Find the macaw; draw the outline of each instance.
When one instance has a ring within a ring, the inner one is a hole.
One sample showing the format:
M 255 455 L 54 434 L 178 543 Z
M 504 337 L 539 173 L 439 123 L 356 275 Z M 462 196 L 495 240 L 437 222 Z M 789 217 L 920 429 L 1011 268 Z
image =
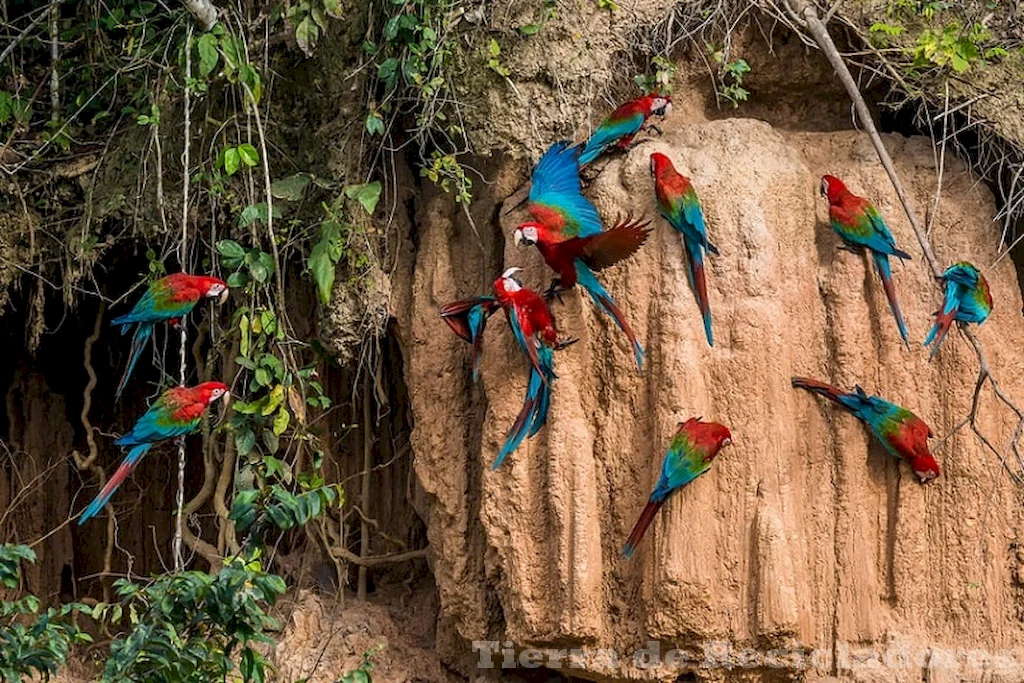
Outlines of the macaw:
M 872 255 L 902 339 L 909 349 L 908 334 L 896 296 L 889 259 L 889 255 L 908 260 L 912 257 L 895 246 L 894 237 L 876 208 L 866 199 L 852 194 L 838 178 L 826 174 L 821 181 L 821 194 L 828 199 L 831 228 L 841 237 L 847 249 L 856 250 L 868 249 Z
M 938 463 L 928 450 L 928 439 L 934 435 L 929 426 L 910 411 L 876 396 L 868 396 L 860 386 L 855 386 L 854 393 L 845 393 L 835 387 L 807 378 L 793 377 L 791 381 L 793 387 L 805 389 L 837 403 L 863 422 L 890 454 L 909 463 L 922 484 L 927 483 L 940 475 Z
M 963 261 L 950 266 L 940 277 L 945 283 L 945 296 L 942 308 L 934 314 L 936 319 L 933 327 L 924 341 L 925 346 L 935 341 L 930 356 L 933 357 L 942 343 L 953 321 L 957 320 L 972 323 L 983 323 L 990 315 L 993 305 L 993 300 L 988 282 L 976 267 L 969 262 Z
M 555 328 L 551 314 L 543 299 L 536 293 L 522 286 L 521 282 L 513 276 L 520 268 L 509 268 L 494 283 L 495 295 L 504 311 L 516 341 L 529 358 L 531 365 L 526 396 L 523 406 L 507 436 L 506 441 L 491 467 L 492 471 L 497 469 L 508 455 L 515 450 L 526 436 L 534 436 L 545 424 L 551 397 L 551 384 L 556 377 L 553 364 L 553 352 L 575 343 L 575 339 L 561 340 Z
M 628 218 L 609 230 L 604 230 L 595 206 L 582 194 L 577 159 L 579 149 L 563 141 L 553 144 L 541 159 L 533 171 L 528 210 L 534 220 L 522 224 L 514 230 L 513 238 L 516 245 L 536 245 L 546 262 L 558 274 L 548 291 L 549 297 L 572 287 L 578 282 L 588 293 L 598 309 L 610 316 L 631 342 L 638 367 L 642 369 L 644 351 L 614 300 L 593 274 L 631 256 L 644 242 L 650 232 L 647 222 L 632 221 Z
M 627 150 L 635 135 L 640 132 L 649 117 L 653 114 L 663 117 L 671 111 L 671 99 L 668 95 L 650 94 L 622 104 L 600 123 L 588 140 L 579 158 L 579 163 L 581 167 L 590 163 L 613 145 Z
M 711 422 L 702 422 L 700 416 L 680 423 L 663 461 L 661 474 L 648 502 L 624 545 L 623 552 L 627 558 L 631 558 L 656 514 L 671 494 L 685 486 L 709 470 L 712 462 L 722 448 L 731 444 L 731 434 L 729 429 L 723 425 Z
M 650 158 L 651 172 L 655 179 L 655 188 L 659 212 L 682 236 L 685 248 L 689 256 L 688 271 L 690 283 L 694 289 L 703 320 L 708 345 L 713 346 L 712 321 L 708 297 L 704 264 L 704 249 L 717 256 L 718 249 L 709 242 L 703 214 L 699 201 L 690 180 L 677 172 L 669 158 L 662 153 L 653 153 Z
M 159 322 L 168 322 L 177 327 L 182 317 L 189 313 L 202 298 L 219 298 L 222 304 L 227 297 L 229 287 L 223 280 L 210 276 L 196 276 L 183 273 L 175 273 L 154 281 L 129 313 L 111 320 L 111 325 L 120 325 L 122 335 L 127 334 L 133 324 L 137 326 L 133 336 L 128 364 L 116 390 L 115 400 L 119 399 L 136 364 L 153 331 L 154 325 Z
M 148 410 L 135 424 L 129 432 L 116 440 L 114 444 L 131 448 L 119 467 L 96 497 L 83 512 L 78 521 L 79 527 L 100 511 L 142 458 L 155 443 L 172 438 L 181 438 L 197 430 L 203 414 L 209 405 L 218 399 L 229 395 L 228 387 L 220 381 L 203 382 L 195 387 L 175 387 L 165 390 Z
M 441 307 L 440 312 L 442 318 L 458 336 L 472 345 L 472 377 L 474 382 L 478 381 L 479 369 L 479 361 L 483 334 L 488 318 L 501 307 L 496 298 L 491 296 L 477 296 L 471 298 L 454 302 Z

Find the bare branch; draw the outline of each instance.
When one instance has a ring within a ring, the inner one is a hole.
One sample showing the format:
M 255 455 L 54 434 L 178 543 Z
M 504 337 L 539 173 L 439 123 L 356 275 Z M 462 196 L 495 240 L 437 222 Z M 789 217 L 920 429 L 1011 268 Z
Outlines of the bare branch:
M 218 8 L 209 0 L 182 0 L 183 4 L 195 18 L 200 27 L 204 32 L 211 30 L 218 20 Z

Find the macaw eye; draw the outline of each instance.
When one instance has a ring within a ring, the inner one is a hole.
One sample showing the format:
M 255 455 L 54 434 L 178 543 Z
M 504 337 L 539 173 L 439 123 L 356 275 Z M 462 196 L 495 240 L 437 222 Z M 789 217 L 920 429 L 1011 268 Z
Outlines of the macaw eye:
M 731 445 L 731 438 L 726 437 L 728 438 L 723 439 L 721 446 L 723 447 Z

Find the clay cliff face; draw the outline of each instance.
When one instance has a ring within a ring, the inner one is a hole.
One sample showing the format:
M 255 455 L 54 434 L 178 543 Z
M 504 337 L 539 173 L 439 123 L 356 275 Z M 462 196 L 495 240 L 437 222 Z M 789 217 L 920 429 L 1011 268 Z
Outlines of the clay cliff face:
M 716 345 L 709 349 L 686 276 L 681 240 L 660 217 L 647 244 L 628 262 L 602 274 L 648 352 L 645 373 L 638 375 L 624 336 L 577 291 L 553 308 L 560 330 L 582 341 L 556 356 L 557 381 L 547 427 L 515 452 L 497 473 L 487 470 L 520 406 L 528 370 L 501 317 L 487 331 L 479 386 L 470 383 L 468 346 L 450 334 L 435 312 L 439 304 L 486 291 L 503 268 L 519 264 L 525 285 L 540 290 L 551 276 L 536 251 L 513 246 L 510 235 L 523 210 L 506 217 L 487 209 L 513 193 L 527 177 L 524 164 L 498 161 L 474 215 L 482 240 L 441 195 L 417 215 L 416 245 L 396 283 L 396 305 L 415 422 L 415 470 L 430 499 L 427 520 L 444 625 L 466 640 L 505 638 L 523 646 L 614 648 L 627 655 L 653 638 L 665 650 L 723 640 L 737 647 L 808 647 L 842 655 L 843 648 L 913 643 L 915 647 L 1005 649 L 1024 644 L 1020 571 L 1021 492 L 968 428 L 940 442 L 970 409 L 978 365 L 964 337 L 953 331 L 933 363 L 920 345 L 941 296 L 869 140 L 856 132 L 793 134 L 750 119 L 684 124 L 680 117 L 667 119 L 665 134 L 597 166 L 588 192 L 607 222 L 624 213 L 655 215 L 649 153 L 663 151 L 696 185 L 719 256 L 709 258 L 708 276 Z M 1020 290 L 1012 263 L 988 270 L 996 255 L 993 197 L 947 157 L 942 198 L 931 229 L 932 244 L 943 266 L 967 258 L 985 269 L 996 298 L 995 312 L 978 333 L 1005 390 L 1024 401 L 1018 339 L 1024 337 Z M 908 407 L 932 426 L 943 476 L 927 487 L 871 440 L 857 421 L 788 384 L 792 375 L 808 375 L 851 388 L 855 383 Z M 896 285 L 913 343 L 904 349 L 874 271 L 863 257 L 837 249 L 818 186 L 822 173 L 839 175 L 853 190 L 874 200 L 912 261 L 894 265 Z M 666 444 L 678 421 L 696 415 L 726 423 L 734 436 L 709 473 L 667 503 L 632 562 L 621 557 L 621 546 L 656 480 Z M 885 140 L 921 215 L 934 195 L 933 151 L 926 139 L 890 136 Z M 1017 426 L 1013 414 L 997 405 L 985 389 L 978 427 L 1001 449 Z M 600 678 L 675 679 L 676 669 L 639 670 L 629 661 L 592 663 L 573 674 Z M 841 658 L 810 665 L 814 675 L 852 673 Z M 451 637 L 438 645 L 452 660 L 469 648 Z M 885 677 L 919 678 L 929 658 Z M 719 677 L 722 670 L 698 670 L 700 677 Z

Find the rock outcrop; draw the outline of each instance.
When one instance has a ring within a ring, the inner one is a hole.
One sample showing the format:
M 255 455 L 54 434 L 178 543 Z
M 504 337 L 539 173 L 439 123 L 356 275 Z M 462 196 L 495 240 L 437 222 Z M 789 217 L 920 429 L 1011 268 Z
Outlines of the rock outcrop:
M 481 236 L 439 195 L 417 216 L 416 251 L 405 256 L 405 272 L 396 279 L 396 308 L 415 420 L 413 439 L 416 472 L 430 498 L 427 520 L 443 619 L 465 640 L 511 640 L 517 647 L 612 648 L 620 659 L 586 664 L 572 674 L 607 679 L 674 680 L 680 668 L 638 668 L 632 653 L 656 640 L 660 653 L 678 647 L 699 653 L 699 677 L 722 677 L 727 668 L 701 668 L 709 647 L 817 649 L 816 656 L 770 664 L 757 659 L 745 671 L 868 677 L 856 651 L 909 652 L 908 667 L 885 670 L 886 678 L 940 678 L 964 663 L 953 650 L 980 648 L 994 654 L 1024 644 L 1021 567 L 1022 493 L 969 428 L 950 433 L 971 408 L 978 363 L 964 337 L 953 332 L 933 363 L 920 345 L 941 296 L 897 199 L 865 136 L 855 132 L 789 133 L 752 119 L 684 122 L 669 118 L 663 137 L 646 140 L 625 155 L 600 162 L 587 191 L 607 221 L 626 213 L 654 215 L 648 154 L 660 150 L 694 181 L 721 256 L 709 258 L 708 275 L 716 345 L 709 349 L 686 276 L 680 239 L 661 218 L 638 256 L 602 275 L 648 351 L 645 373 L 638 375 L 625 338 L 576 291 L 553 307 L 560 329 L 582 340 L 556 357 L 557 381 L 548 425 L 495 472 L 487 470 L 521 404 L 527 369 L 503 321 L 496 317 L 487 333 L 479 386 L 470 381 L 468 347 L 449 333 L 435 311 L 444 302 L 485 291 L 505 266 L 520 265 L 526 286 L 545 287 L 550 275 L 535 250 L 519 250 L 507 239 L 523 211 L 505 216 L 478 204 L 474 217 Z M 907 466 L 889 457 L 854 419 L 789 386 L 792 375 L 810 375 L 852 388 L 855 383 L 909 407 L 932 426 L 943 477 L 921 487 Z M 863 257 L 837 249 L 818 182 L 826 171 L 842 177 L 853 190 L 874 199 L 911 261 L 894 266 L 896 285 L 913 343 L 903 348 L 876 275 Z M 632 561 L 622 558 L 621 546 L 655 481 L 668 438 L 677 422 L 695 414 L 730 425 L 734 441 L 705 476 L 668 502 Z M 947 156 L 941 201 L 930 225 L 932 244 L 943 265 L 965 258 L 987 269 L 996 257 L 993 197 Z M 1024 402 L 1024 375 L 1017 357 L 1024 332 L 1019 283 L 1012 263 L 1006 260 L 987 273 L 996 297 L 995 312 L 978 333 L 1005 391 Z M 933 200 L 935 180 L 934 155 L 927 139 L 889 136 L 885 140 L 920 213 Z M 1016 428 L 1016 417 L 983 390 L 978 427 L 1001 450 Z M 495 208 L 527 177 L 522 163 L 497 161 L 485 190 Z M 1024 671 L 1003 658 L 1002 673 L 1019 679 Z M 448 660 L 466 656 L 449 644 Z

